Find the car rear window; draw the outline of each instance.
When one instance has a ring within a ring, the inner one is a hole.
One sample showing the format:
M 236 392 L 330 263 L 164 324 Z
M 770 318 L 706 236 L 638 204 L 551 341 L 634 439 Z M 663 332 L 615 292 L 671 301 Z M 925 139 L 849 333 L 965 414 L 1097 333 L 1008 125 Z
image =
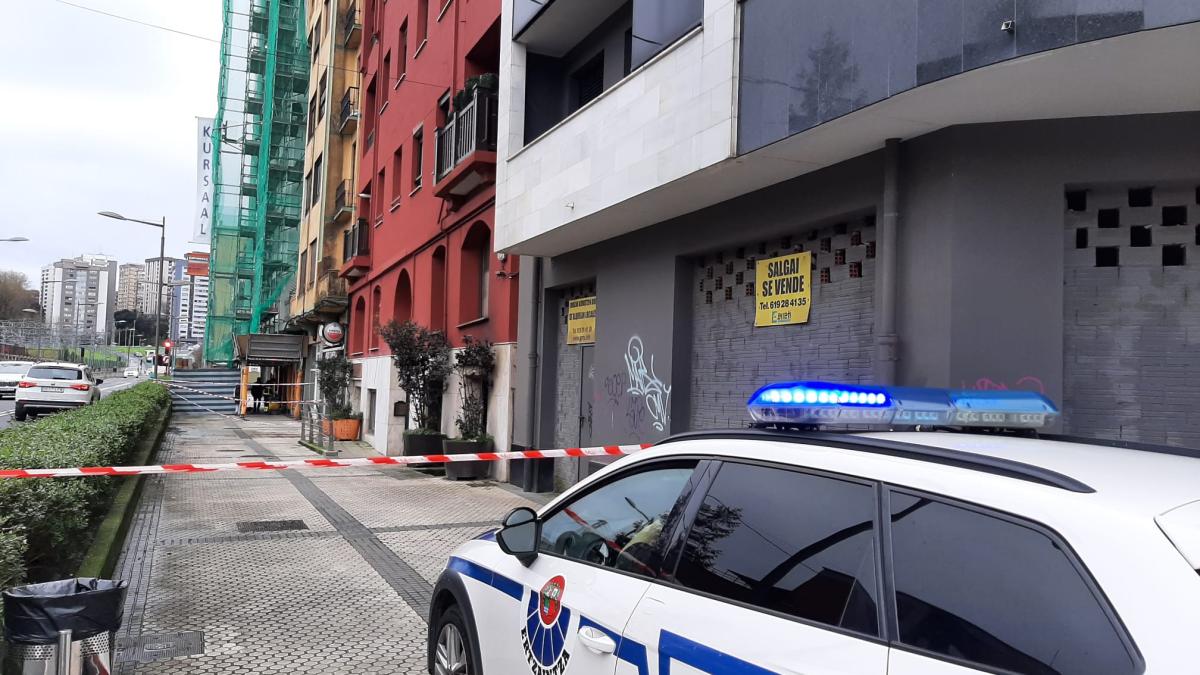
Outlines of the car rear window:
M 17 373 L 24 374 L 29 367 L 29 364 L 25 363 L 0 363 L 0 373 Z
M 35 366 L 28 371 L 28 377 L 39 379 L 64 380 L 77 380 L 82 379 L 82 374 L 80 370 L 75 368 L 44 366 Z

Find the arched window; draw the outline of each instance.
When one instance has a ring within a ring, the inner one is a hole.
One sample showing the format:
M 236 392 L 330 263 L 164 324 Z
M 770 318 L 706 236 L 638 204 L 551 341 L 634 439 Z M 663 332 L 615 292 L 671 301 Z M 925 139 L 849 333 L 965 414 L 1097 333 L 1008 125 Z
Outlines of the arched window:
M 399 323 L 403 323 L 412 319 L 412 291 L 410 279 L 407 270 L 401 270 L 395 292 L 393 312 L 393 320 Z
M 470 229 L 463 242 L 461 255 L 459 300 L 460 310 L 459 322 L 463 323 L 487 316 L 489 280 L 489 261 L 491 256 L 490 231 L 484 222 L 476 222 Z
M 431 311 L 429 326 L 434 330 L 445 330 L 446 264 L 446 249 L 442 246 L 438 246 L 433 253 L 431 271 L 430 285 Z
M 381 319 L 382 297 L 380 286 L 376 286 L 372 293 L 371 331 L 370 338 L 370 346 L 372 350 L 378 349 L 380 342 L 380 333 L 379 331 Z
M 351 352 L 355 354 L 361 354 L 364 350 L 366 342 L 365 339 L 366 315 L 366 303 L 364 298 L 360 296 L 357 301 L 351 319 L 351 327 L 349 344 L 351 345 Z

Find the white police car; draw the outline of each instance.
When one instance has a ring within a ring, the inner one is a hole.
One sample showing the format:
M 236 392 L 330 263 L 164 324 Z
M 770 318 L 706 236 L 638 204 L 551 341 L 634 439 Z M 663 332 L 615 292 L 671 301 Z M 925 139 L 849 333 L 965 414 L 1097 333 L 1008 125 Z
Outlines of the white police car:
M 638 675 L 807 673 L 934 675 L 968 673 L 1103 674 L 1200 672 L 1200 457 L 1195 451 L 1051 437 L 1036 433 L 1058 415 L 1053 405 L 1037 394 L 790 383 L 763 387 L 749 402 L 758 429 L 680 435 L 607 467 L 537 512 L 520 508 L 507 515 L 503 528 L 458 547 L 436 585 L 431 602 L 428 659 L 432 674 Z M 815 431 L 814 424 L 866 425 L 920 430 L 858 433 Z

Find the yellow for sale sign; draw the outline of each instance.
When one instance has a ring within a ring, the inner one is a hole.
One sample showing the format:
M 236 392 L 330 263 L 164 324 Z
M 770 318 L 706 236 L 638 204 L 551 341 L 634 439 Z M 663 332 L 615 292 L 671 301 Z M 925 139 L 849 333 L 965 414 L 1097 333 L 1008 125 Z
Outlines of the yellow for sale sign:
M 755 326 L 773 326 L 808 322 L 811 302 L 811 253 L 807 251 L 764 260 L 756 261 L 756 298 Z

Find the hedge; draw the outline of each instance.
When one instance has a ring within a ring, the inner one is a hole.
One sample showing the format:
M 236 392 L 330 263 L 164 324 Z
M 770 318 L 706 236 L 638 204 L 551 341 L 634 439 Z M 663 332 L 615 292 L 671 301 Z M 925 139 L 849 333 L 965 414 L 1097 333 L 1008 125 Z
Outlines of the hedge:
M 120 478 L 102 476 L 64 479 L 0 479 L 0 588 L 26 582 L 31 583 L 72 576 L 88 546 L 92 527 L 104 516 Z M 69 467 L 119 465 L 126 462 L 144 432 L 171 403 L 167 389 L 158 383 L 147 382 L 106 397 L 93 405 L 42 418 L 38 421 L 0 430 L 0 469 Z

